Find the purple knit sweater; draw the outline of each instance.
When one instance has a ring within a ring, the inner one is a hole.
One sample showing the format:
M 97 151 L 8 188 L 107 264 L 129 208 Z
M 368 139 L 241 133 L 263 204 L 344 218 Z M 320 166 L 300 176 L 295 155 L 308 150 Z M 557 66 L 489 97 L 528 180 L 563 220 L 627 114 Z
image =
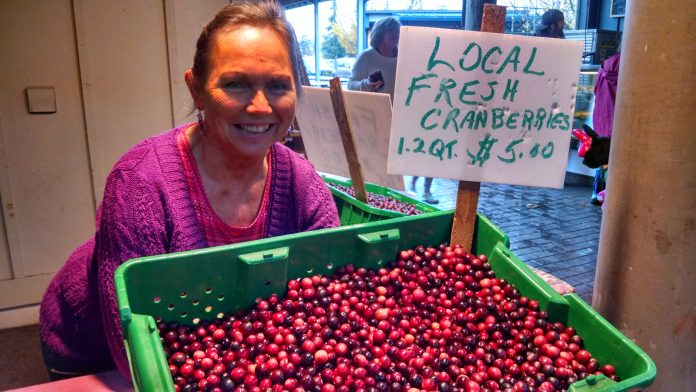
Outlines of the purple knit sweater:
M 114 287 L 114 271 L 124 262 L 132 258 L 204 248 L 208 246 L 194 210 L 175 135 L 186 127 L 180 127 L 149 138 L 130 149 L 115 165 L 107 180 L 103 201 L 98 218 L 96 235 L 74 251 L 50 284 L 44 296 L 40 311 L 40 326 L 42 339 L 49 349 L 62 358 L 72 361 L 107 365 L 114 362 L 124 376 L 130 377 L 123 341 Z M 268 237 L 338 226 L 339 218 L 330 192 L 310 163 L 277 142 L 271 149 L 273 165 L 268 215 L 264 233 Z

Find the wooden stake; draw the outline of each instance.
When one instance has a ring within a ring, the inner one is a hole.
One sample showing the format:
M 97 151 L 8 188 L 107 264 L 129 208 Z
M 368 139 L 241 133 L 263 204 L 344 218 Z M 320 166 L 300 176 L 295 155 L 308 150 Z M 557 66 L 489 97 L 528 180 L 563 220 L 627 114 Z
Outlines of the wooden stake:
M 352 132 L 346 110 L 345 104 L 339 77 L 333 77 L 330 82 L 330 94 L 335 115 L 340 133 L 348 164 L 356 199 L 367 204 L 367 197 L 362 170 L 358 157 L 355 141 Z
M 450 240 L 450 244 L 460 244 L 466 252 L 470 252 L 472 249 L 475 226 L 478 201 L 480 189 L 480 182 L 460 181 L 458 188 L 456 207 L 454 217 Z M 484 4 L 483 16 L 481 27 L 481 32 L 504 33 L 505 25 L 506 7 L 492 4 Z
M 458 188 L 457 198 L 450 240 L 450 244 L 460 244 L 466 252 L 470 252 L 472 248 L 476 218 L 477 209 L 480 187 L 480 182 L 460 181 Z
M 488 3 L 484 5 L 483 14 L 481 28 L 481 32 L 500 33 L 504 33 L 505 27 L 506 7 Z

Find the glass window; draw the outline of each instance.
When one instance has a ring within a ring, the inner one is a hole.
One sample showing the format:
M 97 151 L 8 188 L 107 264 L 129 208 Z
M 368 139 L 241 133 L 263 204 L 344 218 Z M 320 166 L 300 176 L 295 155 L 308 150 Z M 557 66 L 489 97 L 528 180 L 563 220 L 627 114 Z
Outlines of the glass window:
M 311 82 L 316 78 L 315 51 L 315 35 L 314 12 L 314 4 L 288 9 L 285 12 L 288 20 L 294 28 L 303 58 L 306 71 Z
M 319 17 L 318 32 L 320 47 L 319 59 L 320 58 L 319 84 L 323 86 L 328 84 L 329 79 L 338 76 L 343 84 L 347 83 L 356 57 L 357 47 L 357 0 L 331 0 L 319 3 Z
M 506 15 L 506 33 L 530 35 L 534 33 L 535 27 L 540 21 L 543 13 L 550 9 L 560 9 L 564 14 L 565 30 L 572 30 L 576 28 L 577 8 L 578 0 L 498 0 L 497 5 L 507 6 Z
M 286 10 L 286 16 L 295 29 L 310 82 L 313 86 L 327 87 L 331 78 L 338 76 L 344 85 L 348 81 L 357 52 L 357 4 L 357 0 L 323 0 L 318 3 L 318 25 L 315 26 L 314 5 L 311 4 Z
M 462 4 L 462 0 L 378 0 L 366 0 L 366 10 L 370 11 L 387 10 L 459 10 L 461 14 Z
M 461 29 L 462 0 L 367 0 L 365 4 L 365 34 L 366 40 L 360 45 L 362 50 L 366 48 L 371 27 L 380 19 L 391 16 L 398 18 L 403 26 L 421 26 L 438 28 Z
M 318 24 L 315 25 L 315 4 L 310 4 L 286 9 L 287 18 L 295 29 L 308 75 L 312 86 L 327 86 L 330 79 L 338 75 L 345 84 L 349 78 L 357 54 L 366 48 L 370 29 L 376 21 L 387 16 L 397 16 L 404 26 L 425 26 L 441 28 L 461 28 L 462 0 L 318 0 Z M 578 0 L 498 0 L 497 4 L 507 6 L 506 33 L 532 35 L 536 25 L 545 11 L 554 8 L 560 9 L 565 14 L 565 30 L 576 29 L 577 8 Z M 359 1 L 365 1 L 364 30 L 362 34 L 362 42 L 358 42 L 357 15 Z
M 443 28 L 461 28 L 462 0 L 366 0 L 366 15 L 370 24 L 379 19 L 386 16 L 395 16 L 399 17 L 403 25 L 425 26 Z M 578 0 L 498 0 L 497 5 L 507 6 L 506 25 L 506 33 L 533 35 L 535 26 L 540 20 L 542 15 L 546 10 L 554 8 L 561 10 L 565 17 L 565 30 L 571 30 L 576 28 L 577 9 Z

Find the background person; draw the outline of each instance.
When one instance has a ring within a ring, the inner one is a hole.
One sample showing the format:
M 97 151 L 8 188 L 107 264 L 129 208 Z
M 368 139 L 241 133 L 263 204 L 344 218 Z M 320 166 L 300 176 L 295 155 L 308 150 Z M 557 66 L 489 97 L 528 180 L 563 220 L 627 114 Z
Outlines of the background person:
M 354 65 L 351 77 L 348 83 L 348 88 L 353 90 L 388 93 L 393 100 L 397 61 L 400 23 L 396 18 L 388 17 L 376 22 L 370 34 L 370 48 L 360 53 Z M 424 185 L 423 200 L 434 205 L 439 202 L 430 192 L 433 179 L 426 176 Z M 383 80 L 371 81 L 370 75 L 380 71 Z M 418 177 L 412 177 L 411 189 L 414 193 Z
M 534 36 L 565 39 L 563 29 L 565 25 L 564 14 L 559 9 L 552 9 L 547 11 L 542 15 L 541 22 L 536 26 Z
M 616 97 L 617 95 L 619 71 L 621 52 L 617 52 L 603 61 L 598 71 L 594 89 L 594 105 L 592 117 L 594 130 L 598 136 L 606 138 L 611 138 L 612 134 Z M 598 196 L 606 187 L 608 164 L 605 164 L 595 170 L 593 189 L 591 200 L 592 204 L 599 205 L 604 201 Z
M 594 131 L 601 137 L 611 137 L 612 133 L 615 105 L 618 87 L 618 80 L 621 52 L 617 52 L 603 61 L 597 73 L 594 89 L 594 104 L 592 118 Z
M 434 197 L 431 192 L 431 187 L 433 178 L 428 177 L 424 177 L 424 190 L 422 196 L 424 202 L 431 204 L 438 204 L 439 200 Z M 416 192 L 416 184 L 419 177 L 414 175 L 411 180 L 411 191 Z
M 183 125 L 147 139 L 132 148 L 116 162 L 107 180 L 103 201 L 97 215 L 96 236 L 75 250 L 50 284 L 43 298 L 40 313 L 41 340 L 45 361 L 53 380 L 108 370 L 116 366 L 125 377 L 130 377 L 122 336 L 114 285 L 114 272 L 119 265 L 132 258 L 183 251 L 336 226 L 339 219 L 330 191 L 308 162 L 277 142 L 286 134 L 294 115 L 299 86 L 299 53 L 292 29 L 275 0 L 259 1 L 234 1 L 218 13 L 204 29 L 197 42 L 193 68 L 186 72 L 185 79 L 199 115 L 198 122 Z
M 379 20 L 374 25 L 370 35 L 370 48 L 360 53 L 353 67 L 351 76 L 348 82 L 348 88 L 352 90 L 388 93 L 393 100 L 397 61 L 400 23 L 395 17 L 388 17 Z M 371 82 L 368 75 L 381 71 L 383 81 L 377 81 Z

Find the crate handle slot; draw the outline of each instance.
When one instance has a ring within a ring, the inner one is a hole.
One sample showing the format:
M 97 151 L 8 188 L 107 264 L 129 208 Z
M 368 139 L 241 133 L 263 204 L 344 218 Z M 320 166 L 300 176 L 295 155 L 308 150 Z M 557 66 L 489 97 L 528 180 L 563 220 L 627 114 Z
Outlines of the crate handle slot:
M 400 233 L 398 229 L 393 229 L 389 230 L 381 231 L 378 232 L 366 233 L 358 235 L 358 238 L 365 243 L 372 244 L 384 242 L 392 240 L 398 240 L 400 237 Z
M 393 260 L 398 250 L 400 237 L 400 233 L 399 229 L 390 229 L 381 231 L 359 234 L 358 241 L 356 263 L 356 267 L 377 268 Z
M 284 287 L 287 280 L 287 274 L 288 266 L 291 262 L 290 255 L 290 246 L 285 246 L 276 248 L 242 254 L 237 256 L 237 284 L 231 297 L 234 301 L 235 305 L 244 308 L 255 303 L 255 298 L 268 296 L 272 293 L 281 292 Z
M 287 259 L 289 254 L 289 247 L 281 247 L 283 248 L 278 248 L 259 252 L 255 252 L 243 254 L 238 256 L 239 259 L 245 263 L 252 265 L 254 264 L 270 262 L 276 260 Z
M 119 310 L 121 322 L 125 324 L 129 323 L 132 319 L 132 313 L 130 308 L 128 307 L 123 307 Z

